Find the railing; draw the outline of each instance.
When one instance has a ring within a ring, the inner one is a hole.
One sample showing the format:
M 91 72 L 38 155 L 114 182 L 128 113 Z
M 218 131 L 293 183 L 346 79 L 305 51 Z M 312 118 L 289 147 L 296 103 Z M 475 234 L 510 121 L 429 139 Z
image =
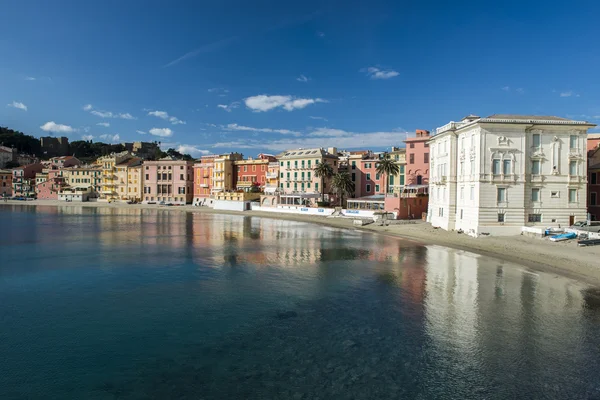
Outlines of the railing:
M 209 186 L 209 184 L 203 183 L 199 185 L 199 187 L 206 188 L 210 187 Z
M 266 178 L 270 179 L 274 179 L 278 177 L 278 174 L 276 173 L 267 173 L 266 176 Z

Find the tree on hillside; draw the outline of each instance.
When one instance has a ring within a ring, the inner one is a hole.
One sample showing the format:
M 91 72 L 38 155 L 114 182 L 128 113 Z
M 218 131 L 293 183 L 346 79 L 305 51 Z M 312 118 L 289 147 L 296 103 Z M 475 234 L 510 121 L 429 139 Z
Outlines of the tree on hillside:
M 325 183 L 325 179 L 331 178 L 333 175 L 333 169 L 331 165 L 326 162 L 323 162 L 316 165 L 313 170 L 316 177 L 321 179 L 321 202 L 325 203 L 324 202 L 324 196 L 325 192 L 324 187 Z
M 384 179 L 383 178 L 384 184 L 384 193 L 386 196 L 388 191 L 389 175 L 397 175 L 399 172 L 399 166 L 395 162 L 395 161 L 391 159 L 388 153 L 385 153 L 382 158 L 378 161 L 378 165 L 376 169 L 377 173 L 383 175 Z
M 21 153 L 31 154 L 37 156 L 41 156 L 41 148 L 39 139 L 29 135 L 25 135 L 24 133 L 4 127 L 0 127 L 0 145 L 15 148 Z
M 350 174 L 346 172 L 340 172 L 342 173 L 337 173 L 333 175 L 332 182 L 332 186 L 337 193 L 340 198 L 340 206 L 343 207 L 344 195 L 349 196 L 353 193 L 355 189 L 355 185 L 352 181 Z

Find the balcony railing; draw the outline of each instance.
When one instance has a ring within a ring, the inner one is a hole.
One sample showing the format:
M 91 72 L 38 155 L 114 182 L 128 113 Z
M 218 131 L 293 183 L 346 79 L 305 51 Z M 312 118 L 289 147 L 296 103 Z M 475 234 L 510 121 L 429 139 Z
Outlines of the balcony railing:
M 266 178 L 270 179 L 274 179 L 278 177 L 278 174 L 276 173 L 267 173 L 266 176 Z
M 203 183 L 199 185 L 199 187 L 204 188 L 208 188 L 209 186 L 209 184 L 205 183 Z

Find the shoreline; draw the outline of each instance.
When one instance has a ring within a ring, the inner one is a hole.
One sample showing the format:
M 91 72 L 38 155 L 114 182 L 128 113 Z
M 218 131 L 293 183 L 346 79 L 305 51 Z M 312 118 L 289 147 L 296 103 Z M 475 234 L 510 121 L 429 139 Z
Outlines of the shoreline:
M 418 221 L 414 224 L 379 226 L 372 224 L 364 226 L 354 226 L 352 218 L 327 218 L 319 216 L 262 212 L 258 211 L 237 211 L 215 210 L 206 207 L 182 206 L 161 206 L 155 205 L 94 202 L 78 203 L 67 203 L 55 200 L 36 200 L 34 201 L 14 201 L 0 202 L 0 206 L 11 206 L 15 205 L 26 206 L 74 207 L 130 209 L 153 209 L 174 212 L 185 212 L 250 216 L 310 223 L 344 229 L 353 229 L 412 241 L 427 245 L 436 245 L 474 253 L 522 265 L 530 270 L 559 275 L 591 285 L 600 287 L 600 247 L 578 247 L 575 242 L 551 242 L 547 239 L 518 236 L 487 237 L 473 238 L 467 235 L 432 228 L 428 223 Z

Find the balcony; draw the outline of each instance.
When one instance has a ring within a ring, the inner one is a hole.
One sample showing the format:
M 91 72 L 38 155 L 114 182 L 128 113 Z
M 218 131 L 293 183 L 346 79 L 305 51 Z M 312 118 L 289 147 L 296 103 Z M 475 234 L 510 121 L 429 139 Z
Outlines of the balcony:
M 201 183 L 203 184 L 199 184 L 199 187 L 204 188 L 208 188 L 209 186 L 209 184 L 205 183 Z
M 237 181 L 236 185 L 239 187 L 251 187 L 254 183 L 255 182 L 249 181 Z
M 278 176 L 278 174 L 276 173 L 267 173 L 266 176 L 267 179 L 276 179 Z
M 578 184 L 587 183 L 587 177 L 585 176 L 573 175 L 569 175 L 568 182 L 570 184 Z
M 224 182 L 224 177 L 214 177 L 213 180 L 215 182 Z
M 570 149 L 569 153 L 568 155 L 569 159 L 582 159 L 583 157 L 581 153 L 578 149 Z
M 534 183 L 541 183 L 545 181 L 545 176 L 543 175 L 536 174 L 532 174 L 531 177 L 531 182 Z

